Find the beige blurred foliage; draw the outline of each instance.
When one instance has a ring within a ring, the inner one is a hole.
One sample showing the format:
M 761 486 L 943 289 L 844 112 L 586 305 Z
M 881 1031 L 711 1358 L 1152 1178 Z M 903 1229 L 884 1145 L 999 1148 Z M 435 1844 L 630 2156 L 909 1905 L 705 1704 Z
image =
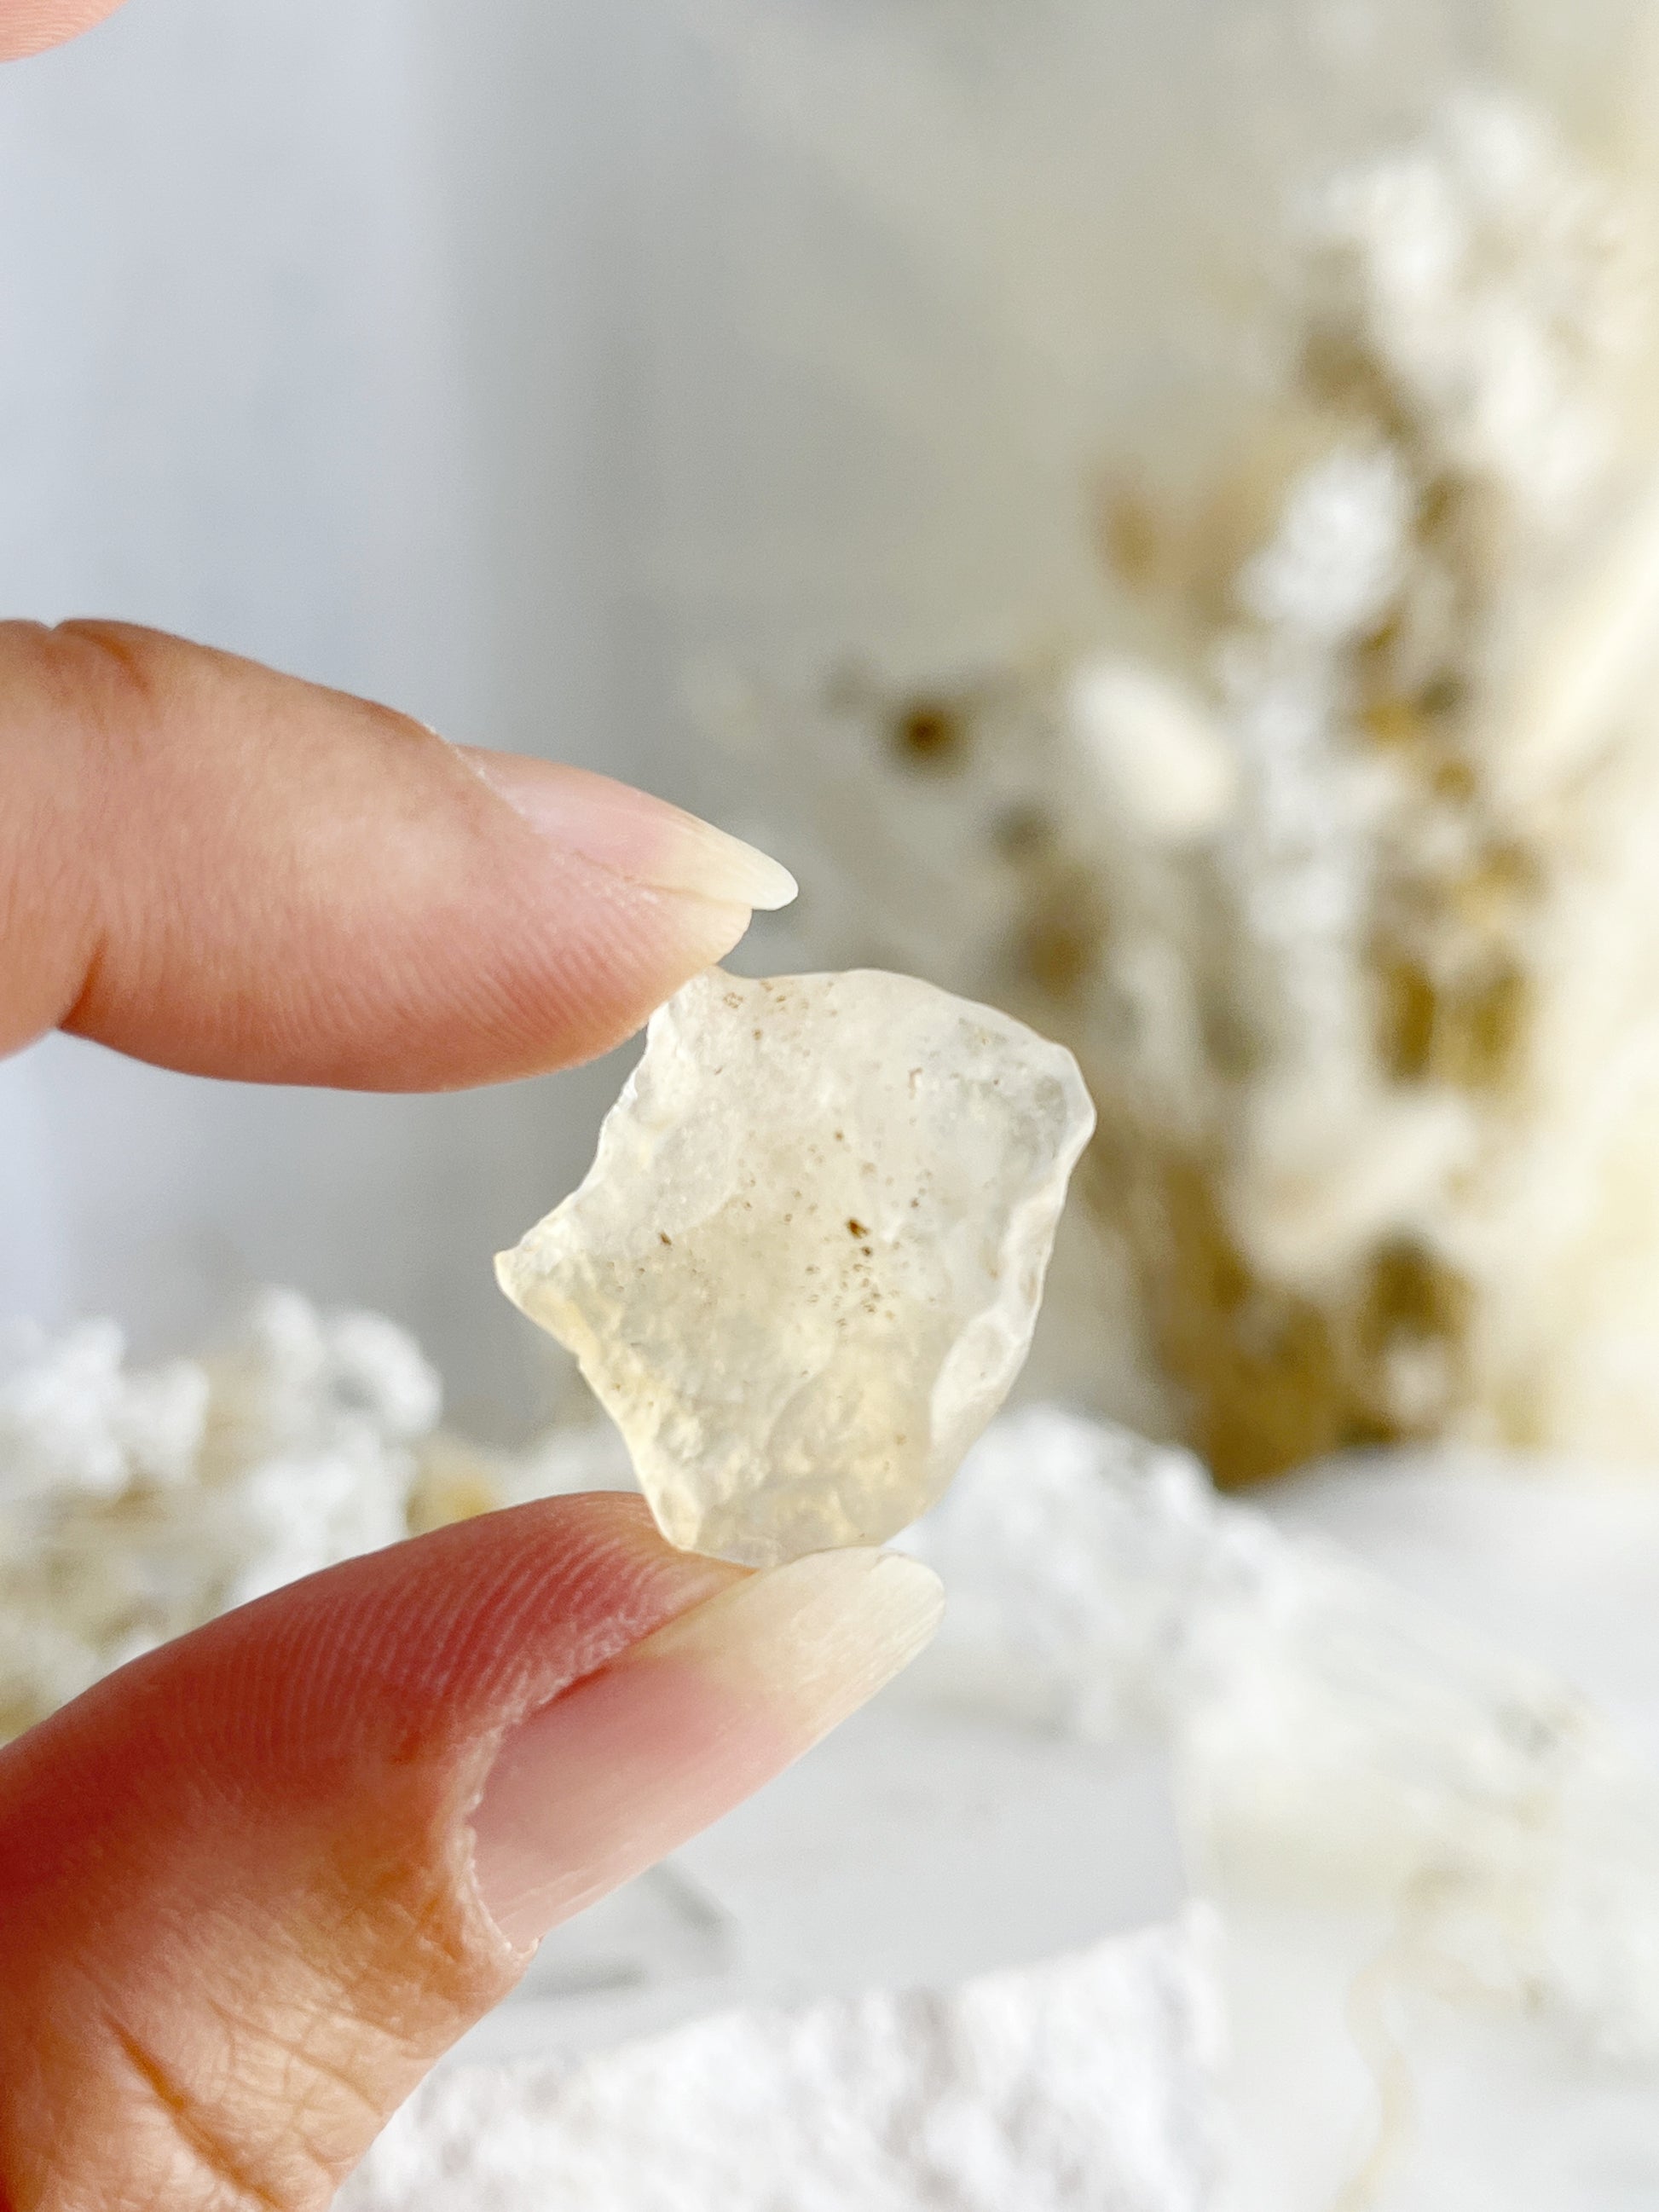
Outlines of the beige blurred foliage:
M 787 18 L 731 59 L 753 12 L 730 0 L 696 10 L 757 106 L 803 133 L 812 161 L 893 254 L 932 270 L 959 334 L 957 373 L 908 388 L 946 355 L 843 279 L 838 323 L 819 300 L 820 371 L 936 497 L 865 514 L 836 564 L 774 544 L 765 593 L 739 556 L 680 609 L 694 711 L 802 882 L 802 958 L 903 967 L 1006 1006 L 1078 1053 L 1101 1115 L 1056 1265 L 1033 1381 L 1200 1449 L 1224 1482 L 1251 1480 L 1342 1445 L 1442 1437 L 1652 1461 L 1659 1444 L 1659 720 L 1651 703 L 1659 614 L 1659 446 L 1654 423 L 1652 29 L 1627 8 L 1567 27 L 1524 7 L 1226 10 L 1212 51 L 1181 54 L 1180 99 L 1153 90 L 1145 52 L 1129 71 L 1157 112 L 1143 134 L 1103 70 L 1114 9 L 1045 5 L 1019 36 Z M 776 344 L 806 313 L 767 263 Z M 876 121 L 908 119 L 902 164 Z

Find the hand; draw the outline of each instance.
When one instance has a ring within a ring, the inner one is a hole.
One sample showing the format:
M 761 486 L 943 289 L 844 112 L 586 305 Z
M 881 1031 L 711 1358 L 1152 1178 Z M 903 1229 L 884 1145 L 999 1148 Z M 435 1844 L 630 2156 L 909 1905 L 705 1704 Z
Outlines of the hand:
M 757 1577 L 666 1547 L 636 1501 L 605 1497 L 550 1501 L 443 1530 L 290 1585 L 124 1668 L 0 1753 L 0 2204 L 9 2212 L 295 2212 L 321 2206 L 434 2058 L 512 1985 L 540 1934 L 682 1841 L 788 1762 L 906 1662 L 938 1620 L 938 1583 L 916 1564 L 868 1551 L 829 1554 Z M 654 800 L 580 771 L 457 749 L 398 715 L 149 632 L 94 623 L 0 629 L 0 1050 L 58 1025 L 175 1067 L 222 1076 L 396 1089 L 486 1082 L 557 1066 L 614 1043 L 791 887 L 776 865 Z

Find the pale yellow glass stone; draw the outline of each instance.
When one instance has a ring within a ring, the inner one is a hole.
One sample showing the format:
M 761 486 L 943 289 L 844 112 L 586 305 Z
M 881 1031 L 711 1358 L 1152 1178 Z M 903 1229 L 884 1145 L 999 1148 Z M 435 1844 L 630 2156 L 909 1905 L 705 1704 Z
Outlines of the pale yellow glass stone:
M 1094 1126 L 1093 1109 L 1072 1054 L 1005 1015 L 908 976 L 864 970 L 749 981 L 714 970 L 690 983 L 652 1019 L 644 1055 L 603 1127 L 593 1165 L 582 1186 L 496 1262 L 501 1285 L 523 1310 L 574 1352 L 591 1386 L 625 1435 L 639 1479 L 665 1537 L 677 1545 L 751 1565 L 771 1565 L 818 1549 L 883 1541 L 935 1503 L 1026 1358 L 1067 1179 Z

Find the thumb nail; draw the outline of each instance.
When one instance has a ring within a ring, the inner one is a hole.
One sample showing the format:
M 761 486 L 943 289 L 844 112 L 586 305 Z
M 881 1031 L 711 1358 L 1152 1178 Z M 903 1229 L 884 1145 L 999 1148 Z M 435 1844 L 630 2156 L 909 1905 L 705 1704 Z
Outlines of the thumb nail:
M 663 800 L 597 774 L 524 756 L 461 746 L 455 748 L 473 771 L 537 831 L 558 846 L 653 890 L 692 894 L 714 902 L 758 910 L 774 910 L 793 902 L 799 888 L 788 870 L 757 848 Z
M 781 1770 L 877 1692 L 923 1649 L 937 1628 L 945 1602 L 939 1578 L 917 1561 L 876 1550 L 846 1550 L 814 1555 L 742 1581 L 689 1611 L 517 1725 L 503 1741 L 472 1817 L 475 1877 L 482 1901 L 508 1941 L 523 1947 L 683 1843 Z

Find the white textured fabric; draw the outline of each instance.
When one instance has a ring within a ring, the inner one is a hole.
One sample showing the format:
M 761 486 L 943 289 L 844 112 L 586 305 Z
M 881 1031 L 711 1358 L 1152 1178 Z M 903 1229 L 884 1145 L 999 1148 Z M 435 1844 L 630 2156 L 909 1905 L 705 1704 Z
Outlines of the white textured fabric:
M 1416 1472 L 1417 1493 L 1389 1510 L 1386 1462 L 1367 1479 L 1335 1470 L 1279 1510 L 1218 1498 L 1191 1457 L 1049 1409 L 1033 1408 L 993 1428 L 915 1541 L 952 1593 L 944 1629 L 902 1693 L 1009 1711 L 1106 1747 L 1147 1731 L 1173 1746 L 1194 1886 L 1221 1915 L 1220 1966 L 1231 2033 L 1229 2212 L 1644 2212 L 1659 2191 L 1659 1777 L 1634 1730 L 1650 1662 L 1654 1514 L 1648 1492 L 1580 1468 L 1473 1484 L 1449 1459 Z M 1322 1522 L 1412 1570 L 1407 1589 L 1313 1533 Z M 1579 1652 L 1594 1660 L 1599 1705 L 1558 1668 Z M 1554 1585 L 1578 1580 L 1578 1601 L 1550 1624 Z M 1453 1577 L 1475 1582 L 1496 1566 L 1486 1601 L 1456 1592 Z M 1598 1599 L 1607 1618 L 1589 1633 L 1584 1607 Z
M 1379 2212 L 1646 2211 L 1659 2191 L 1659 1723 L 1650 1620 L 1658 1526 L 1650 1491 L 1572 1469 L 1565 1481 L 1438 1462 L 1330 1472 L 1261 1506 L 1220 1500 L 1190 1457 L 1055 1409 L 1030 1408 L 987 1433 L 943 1506 L 908 1539 L 944 1573 L 952 1602 L 937 1644 L 872 1713 L 662 1871 L 641 1911 L 577 1924 L 498 2019 L 495 2050 L 567 2054 L 527 2074 L 465 2063 L 422 2094 L 372 2160 L 361 2204 L 499 2207 L 779 2212 L 1201 2206 L 1225 2096 L 1231 2212 L 1327 2212 L 1345 2188 Z M 0 1676 L 25 1721 L 137 1647 L 292 1574 L 390 1538 L 413 1518 L 613 1476 L 606 1442 L 579 1434 L 514 1467 L 431 1435 L 438 1387 L 415 1346 L 375 1316 L 331 1316 L 276 1297 L 224 1358 L 128 1371 L 111 1323 L 20 1348 L 0 1379 L 0 1503 L 11 1552 L 0 1586 Z M 1169 1929 L 1040 1964 L 1047 1954 L 1175 1909 L 1159 1871 L 1182 1858 L 1223 1938 L 1215 1954 Z M 1185 1854 L 1134 1761 L 1175 1766 Z M 716 2003 L 726 2009 L 650 2043 L 622 2040 Z M 1339 1553 L 1319 1531 L 1344 1534 L 1396 1579 Z M 1220 2081 L 1213 2022 L 1224 2006 L 1233 2047 Z
M 867 1995 L 789 2011 L 733 2011 L 574 2066 L 457 2069 L 431 2081 L 403 2110 L 339 2200 L 340 2212 L 1202 2212 L 1215 2201 L 1218 2020 L 1203 1956 L 1206 1923 L 1192 1918 L 1050 1964 L 987 1977 L 950 1992 Z

